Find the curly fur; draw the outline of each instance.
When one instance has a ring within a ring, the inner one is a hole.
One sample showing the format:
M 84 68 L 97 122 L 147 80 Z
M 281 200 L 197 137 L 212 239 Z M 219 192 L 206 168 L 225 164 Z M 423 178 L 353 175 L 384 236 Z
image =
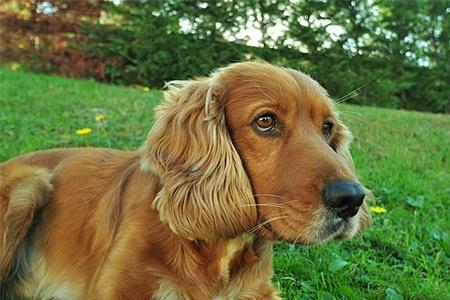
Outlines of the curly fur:
M 166 101 L 157 108 L 156 121 L 151 130 L 144 148 L 143 164 L 155 173 L 162 180 L 162 186 L 153 203 L 163 221 L 167 222 L 174 232 L 191 239 L 206 239 L 213 240 L 218 237 L 232 238 L 255 225 L 257 215 L 255 207 L 250 205 L 253 201 L 251 185 L 243 167 L 241 160 L 230 138 L 225 122 L 224 112 L 211 84 L 212 80 L 200 79 L 195 81 L 175 82 L 169 84 L 165 97 Z

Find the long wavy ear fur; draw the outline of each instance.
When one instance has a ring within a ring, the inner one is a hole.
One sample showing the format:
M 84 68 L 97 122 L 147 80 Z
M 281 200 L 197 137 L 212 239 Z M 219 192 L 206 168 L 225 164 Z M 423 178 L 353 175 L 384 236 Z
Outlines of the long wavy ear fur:
M 240 157 L 231 140 L 226 126 L 222 100 L 220 96 L 222 93 L 217 86 L 213 86 L 214 80 L 205 78 L 192 81 L 180 81 L 169 83 L 164 102 L 156 110 L 155 123 L 143 148 L 144 154 L 142 165 L 143 169 L 151 170 L 162 179 L 162 187 L 152 205 L 158 210 L 161 220 L 167 223 L 175 233 L 189 239 L 212 240 L 220 238 L 232 238 L 252 228 L 256 224 L 257 215 L 251 185 L 243 167 Z

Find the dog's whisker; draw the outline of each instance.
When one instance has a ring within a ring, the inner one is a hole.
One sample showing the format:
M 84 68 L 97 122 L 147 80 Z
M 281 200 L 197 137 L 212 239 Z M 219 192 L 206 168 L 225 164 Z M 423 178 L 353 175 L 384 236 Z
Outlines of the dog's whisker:
M 289 198 L 277 195 L 271 194 L 255 194 L 252 196 L 264 196 L 276 198 L 288 200 L 282 203 L 283 204 L 284 204 L 296 201 L 301 201 L 301 199 L 296 199 L 298 198 L 292 199 L 294 198 Z
M 259 196 L 264 196 L 278 198 L 283 199 L 287 199 L 287 198 L 282 196 L 271 194 L 266 194 L 262 193 L 260 194 L 254 194 L 252 195 L 256 197 Z
M 283 215 L 285 216 L 281 216 L 275 217 L 260 223 L 244 233 L 243 236 L 246 236 L 251 234 L 255 232 L 265 225 L 275 220 L 276 220 L 288 217 L 287 215 Z
M 293 243 L 294 244 L 296 244 L 301 235 L 301 233 L 299 233 L 295 239 Z
M 342 98 L 338 101 L 335 101 L 336 104 L 341 104 L 347 101 L 348 100 L 356 97 L 359 96 L 359 93 L 355 91 L 353 93 L 347 96 Z
M 344 114 L 345 114 L 358 117 L 363 118 L 363 117 L 364 116 L 359 113 L 351 111 L 340 110 L 341 113 Z
M 282 196 L 271 194 L 253 194 L 254 197 L 260 196 L 264 196 L 282 199 L 287 199 L 282 203 L 249 203 L 236 206 L 236 208 L 249 207 L 264 206 L 268 206 L 280 208 L 284 208 L 284 205 L 292 202 L 299 201 L 301 200 L 299 199 L 294 199 L 287 200 L 288 199 L 288 198 Z
M 359 91 L 373 81 L 375 80 L 373 79 L 371 79 L 369 80 L 359 87 L 353 90 L 341 97 L 333 101 L 337 104 L 342 103 L 350 99 L 359 95 L 358 92 Z
M 286 218 L 289 216 L 278 216 L 280 217 L 275 217 L 265 221 L 259 224 L 249 231 L 248 230 L 247 234 L 251 234 L 255 232 L 266 225 L 273 221 L 280 219 Z
M 253 204 L 245 204 L 237 206 L 239 207 L 245 207 L 262 206 L 275 207 L 280 208 L 284 208 L 283 205 L 267 203 L 255 203 Z
M 289 230 L 290 230 L 291 226 L 296 220 L 294 219 L 290 221 L 279 234 L 277 234 L 279 239 L 280 238 L 283 239 L 285 233 Z

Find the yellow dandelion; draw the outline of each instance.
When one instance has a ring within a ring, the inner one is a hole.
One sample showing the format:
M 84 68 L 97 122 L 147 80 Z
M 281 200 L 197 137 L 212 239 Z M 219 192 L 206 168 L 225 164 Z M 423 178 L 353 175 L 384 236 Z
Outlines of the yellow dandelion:
M 378 206 L 370 206 L 370 211 L 377 214 L 382 214 L 387 212 L 387 211 L 384 207 Z
M 95 120 L 98 122 L 101 122 L 105 120 L 106 118 L 106 116 L 102 114 L 99 114 L 95 116 Z
M 26 46 L 22 43 L 20 43 L 20 45 L 19 43 L 17 47 L 20 49 L 26 48 L 24 47 Z
M 21 68 L 21 64 L 17 63 L 12 63 L 10 69 L 13 71 L 15 71 Z
M 92 131 L 92 129 L 90 128 L 81 128 L 83 129 L 76 130 L 76 134 L 79 135 L 87 135 L 91 133 Z

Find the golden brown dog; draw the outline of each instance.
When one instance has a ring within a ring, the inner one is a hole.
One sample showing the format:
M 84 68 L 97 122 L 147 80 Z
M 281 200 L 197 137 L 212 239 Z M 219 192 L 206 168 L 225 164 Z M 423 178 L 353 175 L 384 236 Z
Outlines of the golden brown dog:
M 157 109 L 155 123 L 145 144 L 138 152 L 124 152 L 107 149 L 85 148 L 39 151 L 0 164 L 0 299 L 7 299 L 247 299 L 279 299 L 272 283 L 272 240 L 283 240 L 295 243 L 314 244 L 337 238 L 349 238 L 371 222 L 364 200 L 365 193 L 357 178 L 349 152 L 350 133 L 339 120 L 336 110 L 324 89 L 314 80 L 300 72 L 263 63 L 237 63 L 221 69 L 208 78 L 170 83 L 164 101 Z

